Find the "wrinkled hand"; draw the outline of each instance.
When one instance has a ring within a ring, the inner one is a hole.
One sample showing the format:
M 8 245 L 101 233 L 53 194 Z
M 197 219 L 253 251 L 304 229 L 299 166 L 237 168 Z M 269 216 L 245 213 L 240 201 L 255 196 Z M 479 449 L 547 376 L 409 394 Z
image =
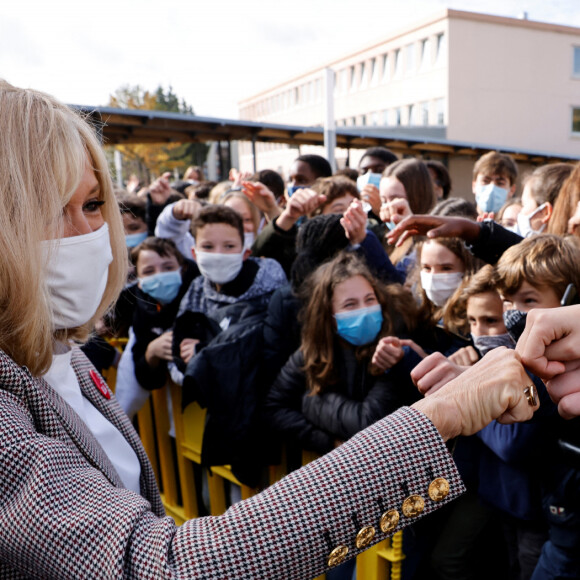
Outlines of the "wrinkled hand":
M 448 358 L 451 362 L 461 366 L 467 367 L 471 366 L 477 362 L 480 358 L 478 352 L 471 346 L 467 346 L 462 348 L 461 348 L 454 353 L 449 356 Z
M 282 230 L 288 231 L 296 222 L 301 217 L 312 213 L 326 201 L 326 196 L 307 188 L 303 188 L 298 190 L 290 197 L 284 210 L 281 214 L 276 223 Z
M 529 420 L 539 405 L 532 406 L 528 403 L 524 390 L 531 382 L 522 365 L 516 352 L 504 347 L 498 347 L 490 352 L 479 362 L 429 396 L 413 404 L 413 407 L 427 416 L 439 431 L 444 440 L 460 435 L 472 435 L 487 425 L 493 420 L 506 424 Z
M 196 218 L 199 213 L 201 209 L 201 205 L 198 200 L 192 199 L 183 199 L 178 201 L 173 205 L 172 212 L 174 217 L 178 220 L 192 220 Z
M 260 182 L 242 181 L 242 191 L 245 196 L 270 220 L 272 220 L 280 214 L 282 210 L 277 203 L 274 195 L 270 189 L 267 186 Z
M 149 344 L 146 350 L 145 357 L 148 364 L 153 367 L 157 366 L 161 360 L 169 361 L 172 360 L 172 339 L 173 335 L 172 330 L 164 333 L 149 343 Z
M 383 203 L 380 208 L 380 217 L 383 222 L 388 222 L 390 221 L 397 224 L 405 218 L 413 215 L 407 199 L 401 198 L 396 198 L 388 202 Z
M 404 354 L 403 346 L 407 346 L 411 348 L 423 358 L 427 356 L 422 348 L 410 339 L 401 339 L 389 336 L 379 340 L 371 361 L 373 365 L 384 372 L 397 364 L 403 358 Z
M 523 364 L 534 374 L 544 380 L 551 398 L 558 406 L 559 413 L 565 418 L 571 418 L 580 414 L 580 304 L 561 308 L 543 309 L 533 309 L 527 315 L 526 326 L 516 346 L 516 351 L 521 357 Z
M 187 338 L 180 342 L 180 355 L 185 364 L 188 364 L 193 357 L 195 353 L 195 347 L 200 341 L 197 339 Z
M 465 218 L 449 216 L 413 215 L 400 222 L 387 236 L 388 243 L 399 246 L 409 237 L 416 235 L 426 236 L 430 238 L 441 237 L 458 237 L 468 242 L 472 242 L 476 240 L 480 232 L 480 225 L 472 220 Z
M 345 234 L 351 244 L 360 244 L 366 237 L 367 233 L 366 229 L 368 218 L 359 200 L 355 199 L 351 203 L 340 220 L 341 225 L 345 231 Z
M 370 204 L 371 207 L 374 214 L 378 216 L 380 211 L 381 205 L 381 200 L 379 190 L 376 186 L 371 184 L 366 184 L 363 188 L 360 193 L 360 199 Z

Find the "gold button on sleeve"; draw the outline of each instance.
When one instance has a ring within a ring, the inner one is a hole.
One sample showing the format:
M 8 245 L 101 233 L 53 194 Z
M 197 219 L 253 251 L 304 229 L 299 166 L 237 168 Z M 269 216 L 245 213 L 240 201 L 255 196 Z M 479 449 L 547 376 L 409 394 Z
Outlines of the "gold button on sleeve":
M 447 497 L 449 493 L 450 489 L 449 482 L 444 478 L 440 477 L 433 480 L 430 484 L 428 490 L 428 494 L 431 500 L 436 502 L 441 501 Z
M 367 547 L 371 543 L 374 538 L 376 534 L 376 529 L 372 526 L 364 526 L 358 533 L 356 537 L 355 544 L 358 550 Z
M 424 510 L 425 504 L 424 500 L 421 496 L 416 494 L 412 494 L 403 501 L 402 508 L 403 515 L 410 518 L 415 517 L 421 514 Z
M 349 550 L 347 546 L 338 546 L 328 555 L 327 566 L 332 567 L 342 563 L 345 559 L 347 555 Z
M 400 516 L 398 511 L 394 509 L 386 511 L 381 517 L 379 524 L 380 524 L 380 528 L 383 533 L 388 533 L 394 530 L 398 524 L 400 519 Z

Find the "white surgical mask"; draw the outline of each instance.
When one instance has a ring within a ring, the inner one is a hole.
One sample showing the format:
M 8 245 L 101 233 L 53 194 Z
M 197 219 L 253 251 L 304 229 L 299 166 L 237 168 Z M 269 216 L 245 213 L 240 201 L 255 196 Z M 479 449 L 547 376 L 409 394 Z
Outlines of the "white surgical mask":
M 109 237 L 109 226 L 105 223 L 102 227 L 88 234 L 43 241 L 42 247 L 47 263 L 47 283 L 49 290 L 53 315 L 53 322 L 56 329 L 66 329 L 75 328 L 88 322 L 94 315 L 102 299 L 107 283 L 109 266 L 113 258 Z
M 236 278 L 242 268 L 244 251 L 238 253 L 228 254 L 198 251 L 196 253 L 196 261 L 202 275 L 206 277 L 212 282 L 216 284 L 225 284 Z
M 244 232 L 244 249 L 251 249 L 255 239 L 255 235 L 254 232 Z
M 541 205 L 529 215 L 524 215 L 521 211 L 517 216 L 517 221 L 516 232 L 520 235 L 525 238 L 535 234 L 541 233 L 545 228 L 547 224 L 543 223 L 539 230 L 534 230 L 531 225 L 531 218 L 541 211 L 546 207 L 547 203 L 544 203 Z
M 420 273 L 421 279 L 421 284 L 430 301 L 434 303 L 437 307 L 442 307 L 462 282 L 463 277 L 463 273 L 459 272 L 445 273 L 439 273 L 435 274 L 423 271 Z

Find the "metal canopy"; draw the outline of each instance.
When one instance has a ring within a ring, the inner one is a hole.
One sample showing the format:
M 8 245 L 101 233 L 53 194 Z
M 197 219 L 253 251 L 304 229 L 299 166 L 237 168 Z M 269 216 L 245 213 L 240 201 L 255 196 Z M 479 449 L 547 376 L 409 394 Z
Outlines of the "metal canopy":
M 108 145 L 146 143 L 229 141 L 247 141 L 281 143 L 297 146 L 302 145 L 324 146 L 324 132 L 322 127 L 307 127 L 194 116 L 167 112 L 70 105 L 90 118 L 101 128 L 104 143 Z M 498 150 L 512 155 L 516 160 L 536 164 L 558 161 L 576 161 L 575 157 L 564 154 L 508 148 L 468 142 L 458 142 L 430 136 L 417 136 L 388 128 L 342 127 L 336 130 L 337 147 L 349 149 L 383 146 L 399 153 L 412 155 L 437 154 L 476 157 L 490 150 Z

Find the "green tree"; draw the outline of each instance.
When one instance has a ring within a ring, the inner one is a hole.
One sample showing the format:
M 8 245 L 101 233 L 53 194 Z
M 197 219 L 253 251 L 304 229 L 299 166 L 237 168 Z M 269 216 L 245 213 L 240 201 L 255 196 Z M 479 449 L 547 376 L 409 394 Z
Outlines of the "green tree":
M 142 183 L 149 183 L 157 176 L 166 171 L 173 171 L 177 169 L 181 175 L 189 165 L 203 165 L 209 148 L 206 143 L 182 143 L 144 144 L 119 145 L 115 146 L 123 155 L 125 177 L 133 173 L 137 175 Z M 138 85 L 133 86 L 125 85 L 116 90 L 109 100 L 109 106 L 119 108 L 164 111 L 194 115 L 194 108 L 183 99 L 181 101 L 170 86 L 167 90 L 160 86 L 152 93 Z

